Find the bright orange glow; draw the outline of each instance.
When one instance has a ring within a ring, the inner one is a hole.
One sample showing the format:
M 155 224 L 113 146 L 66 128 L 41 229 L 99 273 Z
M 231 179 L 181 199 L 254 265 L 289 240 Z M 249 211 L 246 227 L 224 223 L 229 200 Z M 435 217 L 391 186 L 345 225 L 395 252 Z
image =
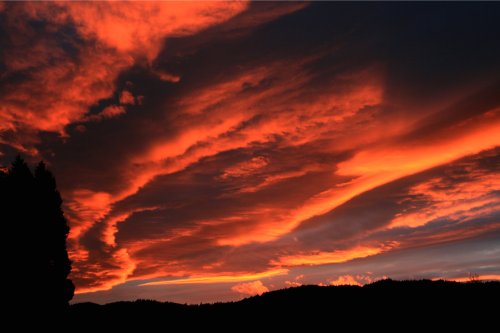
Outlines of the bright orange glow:
M 190 277 L 182 279 L 169 280 L 152 282 L 141 284 L 141 286 L 167 285 L 190 284 L 198 284 L 223 283 L 236 282 L 256 280 L 264 278 L 282 275 L 289 273 L 287 269 L 276 269 L 269 271 L 258 273 L 235 275 L 226 275 Z
M 278 260 L 270 262 L 272 265 L 279 266 L 288 267 L 306 265 L 313 265 L 330 264 L 347 262 L 348 261 L 359 258 L 363 258 L 375 255 L 391 248 L 387 246 L 376 247 L 358 246 L 348 250 L 341 250 L 330 252 L 323 252 L 319 251 L 314 253 L 300 254 L 280 257 Z
M 486 274 L 484 275 L 479 275 L 476 277 L 472 278 L 471 276 L 451 278 L 436 278 L 432 280 L 438 280 L 442 279 L 450 281 L 462 282 L 481 281 L 496 281 L 500 280 L 500 274 Z

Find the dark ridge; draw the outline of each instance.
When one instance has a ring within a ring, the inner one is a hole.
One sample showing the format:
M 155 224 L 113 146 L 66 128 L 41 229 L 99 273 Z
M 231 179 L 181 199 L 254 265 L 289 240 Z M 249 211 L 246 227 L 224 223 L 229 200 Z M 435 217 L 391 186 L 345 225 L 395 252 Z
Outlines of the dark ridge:
M 357 318 L 352 324 L 366 324 L 365 320 L 390 320 L 393 326 L 400 318 L 412 319 L 415 323 L 431 321 L 441 322 L 452 317 L 459 320 L 493 319 L 497 315 L 500 296 L 500 282 L 473 282 L 461 283 L 457 282 L 424 280 L 396 281 L 388 279 L 379 281 L 363 286 L 318 286 L 310 285 L 273 291 L 234 302 L 193 305 L 186 305 L 148 300 L 139 300 L 132 302 L 118 302 L 101 305 L 85 303 L 71 305 L 68 315 L 69 319 L 76 323 L 89 323 L 119 327 L 132 327 L 152 328 L 162 323 L 186 329 L 205 327 L 238 331 L 243 328 L 269 324 L 293 328 L 295 324 L 309 323 L 316 325 L 323 325 L 333 319 L 339 324 Z M 233 324 L 241 325 L 238 330 Z

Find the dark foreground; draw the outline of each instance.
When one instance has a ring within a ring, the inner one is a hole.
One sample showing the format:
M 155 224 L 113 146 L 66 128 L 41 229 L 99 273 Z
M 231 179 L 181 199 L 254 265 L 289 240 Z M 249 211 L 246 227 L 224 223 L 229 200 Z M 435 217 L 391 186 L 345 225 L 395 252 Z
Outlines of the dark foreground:
M 238 331 L 250 328 L 263 328 L 269 324 L 292 328 L 296 325 L 306 325 L 315 331 L 327 324 L 347 324 L 364 327 L 368 325 L 379 326 L 396 326 L 403 321 L 407 327 L 438 323 L 456 326 L 466 322 L 478 328 L 493 320 L 498 320 L 500 313 L 500 282 L 474 282 L 464 283 L 422 280 L 418 281 L 403 281 L 383 280 L 362 287 L 352 286 L 305 286 L 275 291 L 252 297 L 237 302 L 195 305 L 184 305 L 175 303 L 140 300 L 133 302 L 119 302 L 102 305 L 83 303 L 72 305 L 65 317 L 82 328 L 97 325 L 108 325 L 114 328 L 125 328 L 140 327 L 146 329 L 156 329 L 159 325 L 169 331 L 174 327 L 186 329 L 199 328 L 213 328 Z

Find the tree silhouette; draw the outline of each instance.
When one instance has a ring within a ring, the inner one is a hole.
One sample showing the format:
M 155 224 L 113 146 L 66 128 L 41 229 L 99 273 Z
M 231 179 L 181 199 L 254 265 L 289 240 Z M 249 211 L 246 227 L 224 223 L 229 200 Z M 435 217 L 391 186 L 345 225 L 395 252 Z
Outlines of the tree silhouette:
M 43 162 L 38 165 L 33 174 L 25 161 L 19 155 L 12 164 L 8 172 L 0 174 L 0 198 L 2 205 L 1 214 L 8 239 L 7 262 L 10 268 L 10 278 L 14 296 L 19 301 L 28 302 L 33 305 L 54 308 L 61 308 L 66 307 L 74 292 L 74 286 L 68 278 L 71 269 L 71 265 L 66 248 L 66 240 L 69 229 L 61 207 L 62 199 L 56 187 L 55 179 Z

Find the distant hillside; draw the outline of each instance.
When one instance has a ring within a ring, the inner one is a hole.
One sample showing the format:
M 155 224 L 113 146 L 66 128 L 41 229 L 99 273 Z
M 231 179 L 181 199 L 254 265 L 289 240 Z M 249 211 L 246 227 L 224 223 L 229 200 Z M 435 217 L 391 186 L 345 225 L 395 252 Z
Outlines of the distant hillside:
M 477 282 L 463 283 L 431 280 L 405 281 L 382 280 L 362 287 L 354 286 L 304 286 L 274 291 L 235 302 L 195 305 L 183 305 L 174 303 L 143 300 L 132 302 L 117 302 L 104 305 L 89 303 L 74 304 L 70 307 L 68 318 L 81 325 L 101 322 L 111 324 L 115 327 L 134 325 L 154 328 L 158 323 L 181 325 L 186 328 L 195 328 L 201 325 L 229 329 L 234 322 L 253 327 L 262 323 L 282 324 L 292 326 L 296 323 L 310 322 L 319 324 L 334 318 L 338 323 L 357 318 L 361 321 L 368 320 L 394 320 L 389 318 L 395 316 L 399 318 L 411 318 L 417 324 L 422 321 L 437 320 L 448 318 L 455 320 L 471 320 L 475 318 L 489 319 L 498 318 L 500 301 L 500 282 Z

